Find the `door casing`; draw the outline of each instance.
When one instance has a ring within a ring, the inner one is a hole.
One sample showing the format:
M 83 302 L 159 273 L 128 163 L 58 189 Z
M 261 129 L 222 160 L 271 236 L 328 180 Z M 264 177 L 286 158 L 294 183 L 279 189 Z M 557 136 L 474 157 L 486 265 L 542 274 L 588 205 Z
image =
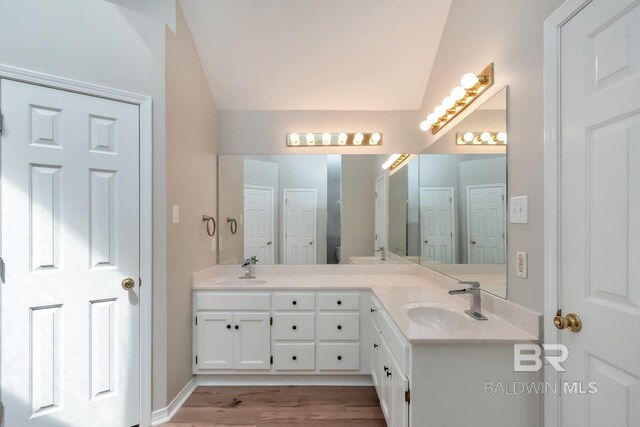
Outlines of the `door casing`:
M 137 105 L 139 109 L 140 149 L 140 219 L 140 373 L 140 426 L 145 427 L 151 425 L 151 418 L 152 406 L 151 400 L 152 354 L 152 289 L 153 285 L 152 268 L 153 245 L 152 238 L 152 98 L 148 96 L 36 72 L 0 64 L 0 79 L 11 80 L 96 97 Z M 2 354 L 2 343 L 0 339 L 0 358 Z M 0 383 L 0 401 L 2 388 Z

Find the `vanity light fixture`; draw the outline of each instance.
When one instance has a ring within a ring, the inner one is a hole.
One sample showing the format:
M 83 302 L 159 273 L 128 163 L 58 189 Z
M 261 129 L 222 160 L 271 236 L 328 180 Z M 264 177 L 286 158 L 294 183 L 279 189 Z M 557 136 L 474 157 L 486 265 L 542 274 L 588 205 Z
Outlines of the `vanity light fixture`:
M 420 129 L 424 131 L 431 129 L 431 133 L 435 134 L 467 107 L 476 99 L 488 88 L 493 84 L 493 64 L 490 64 L 478 74 L 471 73 L 467 73 L 461 78 L 460 85 L 453 88 L 449 96 L 445 97 L 440 105 L 435 107 L 433 113 L 430 113 L 420 124 Z
M 286 145 L 289 147 L 313 147 L 358 146 L 366 147 L 371 146 L 381 146 L 383 142 L 383 138 L 381 132 L 353 133 L 345 133 L 347 132 L 335 133 L 328 132 L 320 133 L 297 133 L 293 132 L 286 135 Z
M 456 145 L 507 145 L 507 135 L 505 131 L 495 132 L 482 131 L 484 132 L 460 132 L 456 133 Z
M 405 153 L 401 154 L 394 154 L 390 155 L 388 159 L 382 164 L 382 169 L 385 170 L 389 169 L 391 171 L 395 169 L 401 165 L 410 155 Z

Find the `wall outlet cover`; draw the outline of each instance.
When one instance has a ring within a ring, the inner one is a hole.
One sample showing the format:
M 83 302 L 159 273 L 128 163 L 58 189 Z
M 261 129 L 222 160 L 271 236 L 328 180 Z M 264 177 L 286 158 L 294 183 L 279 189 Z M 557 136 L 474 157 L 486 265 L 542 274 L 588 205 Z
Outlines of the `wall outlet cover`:
M 522 196 L 518 197 L 514 197 L 510 198 L 510 223 L 519 223 L 524 224 L 528 223 L 528 196 Z
M 527 278 L 528 276 L 527 256 L 527 252 L 516 252 L 516 270 L 517 276 L 523 278 Z

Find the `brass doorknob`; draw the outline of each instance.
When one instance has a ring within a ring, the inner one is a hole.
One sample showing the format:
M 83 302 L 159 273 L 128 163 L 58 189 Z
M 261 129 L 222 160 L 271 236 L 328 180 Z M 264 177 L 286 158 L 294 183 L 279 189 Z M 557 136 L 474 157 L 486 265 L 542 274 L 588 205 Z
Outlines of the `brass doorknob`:
M 558 330 L 567 329 L 573 332 L 578 332 L 582 329 L 582 324 L 581 320 L 577 314 L 571 313 L 567 314 L 566 316 L 562 316 L 561 310 L 558 310 L 556 315 L 553 320 L 554 325 Z
M 121 282 L 123 289 L 127 290 L 131 290 L 135 287 L 135 283 L 134 279 L 130 278 L 126 278 Z

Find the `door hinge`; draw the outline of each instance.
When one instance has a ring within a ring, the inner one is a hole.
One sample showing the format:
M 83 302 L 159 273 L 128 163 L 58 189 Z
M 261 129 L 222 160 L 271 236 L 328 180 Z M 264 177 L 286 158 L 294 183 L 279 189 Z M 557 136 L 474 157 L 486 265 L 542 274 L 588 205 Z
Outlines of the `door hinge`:
M 3 128 L 3 115 L 0 110 L 0 133 L 2 132 Z
M 0 402 L 0 425 L 2 425 L 4 418 L 4 406 L 2 402 Z
M 5 283 L 5 263 L 2 257 L 0 257 L 0 280 L 3 282 L 1 283 Z
M 198 318 L 196 315 L 195 320 L 195 325 L 198 325 Z
M 273 355 L 271 355 L 270 358 L 270 364 L 273 365 Z
M 141 277 L 139 277 L 139 287 L 142 287 L 142 284 L 143 282 Z
M 376 198 L 377 200 L 378 194 L 377 192 L 376 192 L 374 192 L 374 198 Z
M 449 198 L 450 202 L 451 204 L 452 202 L 452 197 Z
M 270 317 L 270 324 L 272 327 L 273 323 L 273 317 Z
M 409 404 L 410 404 L 411 398 L 410 391 L 408 390 L 406 391 L 405 392 L 405 401 Z
M 196 366 L 198 363 L 198 357 L 196 354 L 195 359 Z

